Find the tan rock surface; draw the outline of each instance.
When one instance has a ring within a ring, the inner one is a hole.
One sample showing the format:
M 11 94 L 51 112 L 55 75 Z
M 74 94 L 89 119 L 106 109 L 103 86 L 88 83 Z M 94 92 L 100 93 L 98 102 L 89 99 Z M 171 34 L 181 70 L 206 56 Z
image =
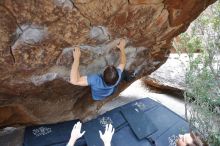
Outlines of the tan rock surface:
M 0 126 L 57 122 L 77 118 L 85 119 L 89 115 L 96 115 L 96 109 L 99 109 L 106 100 L 101 102 L 95 102 L 91 100 L 90 91 L 88 87 L 80 87 L 74 86 L 68 83 L 70 70 L 73 59 L 71 55 L 72 50 L 71 46 L 80 45 L 82 49 L 82 54 L 80 70 L 83 75 L 93 73 L 102 72 L 103 68 L 108 64 L 114 64 L 118 63 L 119 52 L 111 50 L 116 46 L 118 38 L 126 36 L 129 41 L 126 53 L 128 61 L 126 70 L 136 73 L 136 79 L 149 74 L 155 70 L 166 61 L 170 48 L 170 42 L 173 37 L 186 30 L 189 24 L 209 5 L 216 0 L 193 0 L 189 1 L 175 0 L 149 0 L 73 0 L 0 0 L 0 79 L 1 83 L 0 88 Z M 120 85 L 118 92 L 110 98 L 114 98 L 131 83 L 122 82 Z
M 143 82 L 144 81 L 146 85 L 155 87 L 155 88 L 159 89 L 168 93 L 172 93 L 183 96 L 183 92 L 185 91 L 186 87 L 185 80 L 186 70 L 189 65 L 189 58 L 187 54 L 185 53 L 180 54 L 176 53 L 171 53 L 169 56 L 169 57 L 166 62 L 162 65 L 155 71 L 149 75 L 143 78 Z

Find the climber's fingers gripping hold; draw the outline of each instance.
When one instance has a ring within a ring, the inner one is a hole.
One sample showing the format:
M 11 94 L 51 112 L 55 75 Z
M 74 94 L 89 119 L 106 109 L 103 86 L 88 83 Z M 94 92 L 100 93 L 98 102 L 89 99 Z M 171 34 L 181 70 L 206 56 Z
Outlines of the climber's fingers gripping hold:
M 122 38 L 119 40 L 119 42 L 117 46 L 117 48 L 121 49 L 120 50 L 125 48 L 126 43 L 126 39 Z
M 74 59 L 79 59 L 81 55 L 80 47 L 76 46 L 78 47 L 74 47 L 73 54 Z

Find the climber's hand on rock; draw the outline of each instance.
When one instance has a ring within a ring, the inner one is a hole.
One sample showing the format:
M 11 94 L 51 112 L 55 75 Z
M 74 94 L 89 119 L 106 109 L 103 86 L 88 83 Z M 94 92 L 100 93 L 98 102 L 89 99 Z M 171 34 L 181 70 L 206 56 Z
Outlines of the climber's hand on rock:
M 74 59 L 79 59 L 81 55 L 80 47 L 75 47 L 73 51 L 73 55 Z
M 121 38 L 117 46 L 117 48 L 121 49 L 119 50 L 124 50 L 125 49 L 126 41 L 124 38 Z

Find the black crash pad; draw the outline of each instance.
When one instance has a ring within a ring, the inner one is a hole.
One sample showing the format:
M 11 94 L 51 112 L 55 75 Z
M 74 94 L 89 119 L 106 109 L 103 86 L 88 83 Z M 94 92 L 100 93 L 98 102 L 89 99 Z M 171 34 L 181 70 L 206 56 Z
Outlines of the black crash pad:
M 128 104 L 121 107 L 122 111 L 123 114 L 126 120 L 128 121 L 129 125 L 135 134 L 139 139 L 147 138 L 150 142 L 155 144 L 156 143 L 161 142 L 162 145 L 164 140 L 169 138 L 172 133 L 178 133 L 178 131 L 174 131 L 177 129 L 181 127 L 185 132 L 189 132 L 189 126 L 187 122 L 181 117 L 161 104 L 155 101 L 148 98 L 144 99 L 142 99 Z M 178 125 L 174 130 L 174 125 Z M 151 130 L 155 132 L 148 132 Z M 166 133 L 165 135 L 163 134 Z
M 179 122 L 184 121 L 181 117 L 171 111 L 167 108 L 161 105 L 162 106 L 159 106 L 155 107 L 150 110 L 145 112 L 145 114 L 148 118 L 152 120 L 155 125 L 158 129 L 158 131 L 157 131 L 150 136 L 149 136 L 152 140 L 156 140 L 159 137 L 166 131 L 172 127 L 174 125 Z
M 190 129 L 189 130 L 189 125 L 186 121 L 182 120 L 178 120 L 178 121 L 158 137 L 155 141 L 156 146 L 163 146 L 167 145 L 168 146 L 176 143 L 176 139 L 179 135 L 180 134 L 189 133 Z
M 125 126 L 127 125 L 127 123 L 123 116 L 122 116 L 120 112 L 120 108 L 116 108 L 100 116 L 95 119 L 92 120 L 85 123 L 84 123 L 82 127 L 84 131 L 86 131 L 85 135 L 84 135 L 86 142 L 88 146 L 102 146 L 103 144 L 102 140 L 100 138 L 99 134 L 99 130 L 103 132 L 104 132 L 106 123 L 107 124 L 109 124 L 111 123 L 115 129 L 115 133 Z
M 53 124 L 49 124 L 34 126 L 27 127 L 25 130 L 24 139 L 24 146 L 66 146 L 67 143 L 70 137 L 72 129 L 75 123 L 76 123 L 80 120 L 71 120 L 73 121 L 69 121 L 60 123 Z M 78 140 L 75 146 L 86 146 L 85 140 L 82 138 Z
M 131 102 L 120 107 L 122 109 L 133 108 L 137 108 L 141 111 L 145 111 L 144 112 L 149 110 L 162 104 L 159 104 L 161 103 L 156 102 L 153 100 L 149 98 L 144 98 L 142 99 L 141 99 Z
M 122 128 L 113 135 L 111 144 L 113 145 L 111 146 L 152 146 L 150 142 L 146 139 L 139 140 L 135 135 L 129 126 L 128 125 Z
M 111 123 L 115 129 L 115 133 L 112 139 L 112 146 L 155 146 L 153 145 L 162 146 L 169 145 L 173 139 L 175 143 L 175 137 L 182 133 L 189 132 L 189 126 L 187 122 L 182 118 L 164 106 L 157 102 L 148 98 L 144 98 L 127 104 L 107 112 L 104 114 L 99 116 L 95 119 L 91 120 L 87 122 L 82 124 L 82 130 L 86 131 L 84 137 L 80 138 L 74 146 L 102 146 L 103 144 L 98 131 L 100 130 L 104 133 L 105 125 Z M 67 122 L 54 124 L 27 127 L 25 131 L 24 142 L 24 146 L 65 146 L 69 139 L 73 125 L 79 120 L 75 120 Z M 154 126 L 153 131 L 148 133 L 148 131 L 144 128 Z
M 135 105 L 131 105 L 131 106 L 122 107 L 121 110 L 122 113 L 125 118 L 128 122 L 129 125 L 134 132 L 135 134 L 140 140 L 149 136 L 157 131 L 157 129 L 156 127 L 151 120 L 151 119 L 148 118 L 146 114 Z

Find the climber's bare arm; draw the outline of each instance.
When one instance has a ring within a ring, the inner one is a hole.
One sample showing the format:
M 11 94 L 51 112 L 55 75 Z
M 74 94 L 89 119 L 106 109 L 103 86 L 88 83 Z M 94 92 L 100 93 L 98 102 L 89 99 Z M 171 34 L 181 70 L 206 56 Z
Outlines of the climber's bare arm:
M 78 71 L 79 66 L 81 51 L 80 53 L 80 48 L 78 47 L 76 47 L 73 52 L 74 61 L 72 67 L 70 75 L 70 83 L 74 84 L 75 85 L 84 86 L 88 86 L 87 77 L 88 76 L 80 76 L 79 69 Z
M 125 47 L 125 43 L 126 43 L 125 39 L 120 39 L 120 41 L 118 45 L 117 46 L 120 50 L 121 51 L 120 56 L 120 62 L 118 67 L 116 68 L 119 68 L 122 72 L 124 70 L 126 63 Z

